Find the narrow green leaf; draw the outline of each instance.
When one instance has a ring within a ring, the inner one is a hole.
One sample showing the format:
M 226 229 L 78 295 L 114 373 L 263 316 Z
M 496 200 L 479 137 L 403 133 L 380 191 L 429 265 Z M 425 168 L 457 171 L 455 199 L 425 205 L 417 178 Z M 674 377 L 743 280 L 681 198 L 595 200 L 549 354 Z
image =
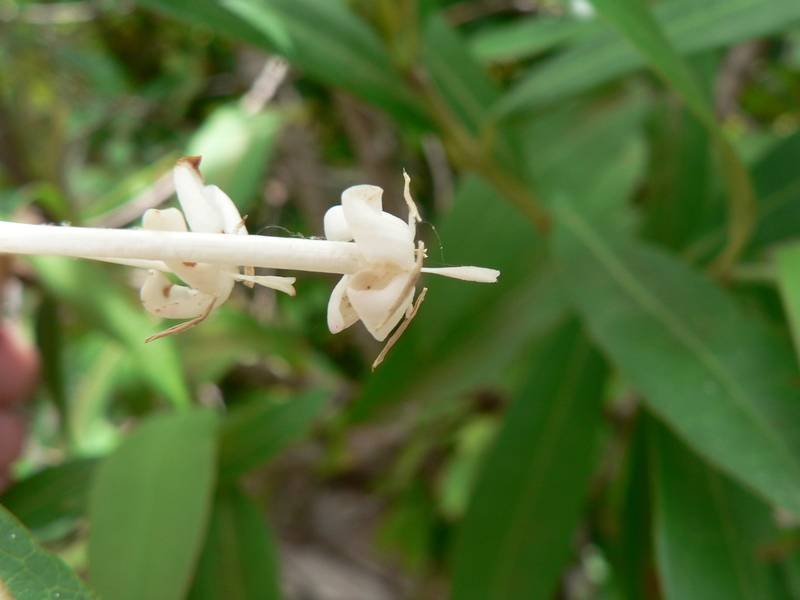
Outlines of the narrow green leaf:
M 458 534 L 454 559 L 453 600 L 545 600 L 552 597 L 560 574 L 568 561 L 571 537 L 580 516 L 590 474 L 596 466 L 598 457 L 595 453 L 605 372 L 602 360 L 582 333 L 577 322 L 571 319 L 546 343 L 532 366 L 529 382 L 523 388 L 509 410 L 495 443 L 484 463 L 465 519 Z
M 713 154 L 710 136 L 706 128 L 683 107 L 665 98 L 655 106 L 650 123 L 650 141 L 649 148 L 652 154 L 643 205 L 645 214 L 644 235 L 673 249 L 682 248 L 716 220 L 718 212 L 718 190 L 714 184 Z
M 429 18 L 426 22 L 421 41 L 421 58 L 426 69 L 445 101 L 461 124 L 468 128 L 474 134 L 478 133 L 489 109 L 500 98 L 500 90 L 496 83 L 491 80 L 479 64 L 472 60 L 465 42 L 440 14 Z
M 752 169 L 753 179 L 757 192 L 757 223 L 748 249 L 750 253 L 757 253 L 771 244 L 795 237 L 800 229 L 800 170 L 797 166 L 800 162 L 800 130 L 778 143 L 762 157 L 757 162 Z M 687 252 L 693 259 L 706 259 L 721 248 L 724 238 L 724 225 L 718 220 L 694 239 Z
M 105 600 L 180 600 L 187 591 L 203 541 L 212 504 L 217 444 L 217 415 L 209 409 L 167 416 L 151 417 L 131 434 L 99 467 L 91 491 L 89 509 L 90 532 L 88 553 L 90 580 Z
M 24 525 L 46 541 L 50 531 L 61 532 L 59 525 L 66 520 L 70 526 L 77 518 L 85 516 L 88 499 L 88 489 L 99 459 L 79 459 L 46 469 L 18 482 L 4 493 L 0 498 L 0 503 L 13 513 Z
M 668 0 L 652 4 L 654 16 L 671 44 L 680 55 L 686 56 L 728 46 L 747 40 L 787 30 L 800 20 L 800 4 L 793 0 Z M 647 60 L 623 39 L 609 31 L 599 31 L 595 35 L 534 69 L 520 79 L 504 97 L 497 107 L 498 112 L 509 114 L 554 103 L 647 66 Z
M 763 600 L 771 597 L 770 566 L 764 551 L 767 544 L 775 539 L 772 512 L 769 506 L 700 460 L 662 425 L 655 423 L 650 433 L 653 458 L 653 484 L 655 500 L 655 544 L 660 578 L 663 584 L 666 600 L 719 600 Z
M 533 57 L 601 29 L 595 22 L 564 17 L 560 18 L 538 16 L 520 19 L 482 29 L 470 38 L 470 47 L 472 52 L 480 61 L 491 62 L 511 61 Z
M 260 44 L 282 55 L 291 63 L 315 78 L 337 88 L 343 88 L 382 108 L 403 121 L 428 122 L 420 102 L 407 88 L 392 66 L 388 50 L 373 30 L 340 0 L 220 0 L 220 5 L 259 31 L 267 43 Z M 175 0 L 159 0 L 159 2 L 171 2 Z
M 60 558 L 41 547 L 38 541 L 4 508 L 0 505 L 0 598 L 7 600 L 95 600 L 97 597 L 84 583 Z
M 278 557 L 274 539 L 262 515 L 262 508 L 236 486 L 220 489 L 216 496 L 205 545 L 198 564 L 194 582 L 188 597 L 189 600 L 280 600 Z
M 259 394 L 258 398 L 246 403 L 242 407 L 232 410 L 223 423 L 220 434 L 220 477 L 229 481 L 262 464 L 287 445 L 307 432 L 313 422 L 320 414 L 329 395 L 325 389 L 317 389 L 287 400 L 279 401 Z
M 87 322 L 98 328 L 125 346 L 138 365 L 142 376 L 154 390 L 161 393 L 177 408 L 187 408 L 191 403 L 191 395 L 182 373 L 181 362 L 172 339 L 165 338 L 146 345 L 144 339 L 160 330 L 153 325 L 140 303 L 131 299 L 132 291 L 118 284 L 104 274 L 100 266 L 84 261 L 54 257 L 29 257 L 47 290 L 71 307 Z
M 723 165 L 723 174 L 729 199 L 728 240 L 718 259 L 718 267 L 723 271 L 733 264 L 744 249 L 752 232 L 755 215 L 755 194 L 749 172 L 717 123 L 709 94 L 669 41 L 647 6 L 639 0 L 591 0 L 594 6 L 646 59 L 653 70 L 679 95 L 696 118 L 704 124 L 713 137 Z
M 584 317 L 593 336 L 637 388 L 654 411 L 666 421 L 697 451 L 768 499 L 800 515 L 800 394 L 794 381 L 798 375 L 789 348 L 754 320 L 743 315 L 730 297 L 700 275 L 669 256 L 648 247 L 614 236 L 606 237 L 572 208 L 564 205 L 555 241 L 555 250 L 571 300 Z
M 800 357 L 800 243 L 795 243 L 779 248 L 775 255 L 775 262 L 780 290 L 797 356 Z

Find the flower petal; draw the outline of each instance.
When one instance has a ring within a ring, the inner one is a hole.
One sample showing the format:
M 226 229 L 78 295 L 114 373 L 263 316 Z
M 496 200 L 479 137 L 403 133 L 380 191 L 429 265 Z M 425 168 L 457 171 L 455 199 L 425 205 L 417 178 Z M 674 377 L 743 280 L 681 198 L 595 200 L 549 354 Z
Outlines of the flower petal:
M 225 233 L 225 225 L 216 201 L 206 189 L 201 172 L 199 171 L 200 157 L 185 157 L 177 161 L 173 171 L 176 191 L 187 222 L 191 230 L 195 232 L 212 233 Z
M 418 274 L 417 270 L 408 271 L 396 268 L 368 268 L 360 271 L 349 277 L 347 284 L 347 297 L 358 316 L 373 336 L 382 342 L 400 320 L 413 300 L 415 290 L 414 283 Z
M 497 281 L 497 277 L 500 275 L 500 271 L 493 269 L 471 266 L 462 266 L 460 267 L 443 267 L 421 268 L 422 272 L 436 274 L 452 278 L 468 281 L 486 283 L 493 283 Z
M 330 208 L 324 215 L 324 231 L 326 239 L 334 241 L 343 241 L 348 242 L 354 239 L 344 216 L 344 212 L 341 205 L 337 205 Z
M 143 228 L 149 230 L 187 232 L 187 226 L 182 212 L 176 208 L 163 209 L 165 210 L 149 209 L 144 213 L 142 221 Z
M 204 188 L 206 196 L 215 207 L 220 217 L 224 233 L 244 235 L 248 235 L 246 227 L 237 207 L 230 197 L 216 185 L 209 185 Z
M 194 318 L 204 314 L 215 300 L 215 296 L 201 293 L 187 287 L 172 283 L 165 275 L 157 271 L 151 271 L 141 290 L 141 297 L 143 304 L 147 310 L 161 317 L 179 319 Z
M 376 211 L 377 201 L 382 193 L 381 189 L 374 186 L 361 185 L 349 188 L 342 193 L 342 204 L 344 216 L 358 247 L 370 263 L 391 262 L 403 269 L 411 269 L 415 263 L 414 244 L 414 229 L 400 219 L 387 213 Z
M 296 291 L 293 285 L 296 281 L 296 277 L 268 276 L 257 276 L 237 273 L 231 277 L 237 281 L 248 282 L 284 292 L 291 296 L 296 296 Z
M 347 285 L 350 275 L 345 275 L 337 284 L 332 292 L 328 305 L 327 318 L 329 329 L 333 334 L 338 333 L 350 326 L 359 320 L 359 316 L 354 309 L 347 295 Z

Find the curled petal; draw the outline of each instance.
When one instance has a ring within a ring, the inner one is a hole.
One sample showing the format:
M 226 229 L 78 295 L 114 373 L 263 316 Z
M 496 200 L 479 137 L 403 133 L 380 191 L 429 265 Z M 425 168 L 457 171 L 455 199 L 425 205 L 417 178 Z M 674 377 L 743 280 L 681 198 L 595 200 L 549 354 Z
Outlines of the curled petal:
M 192 232 L 215 233 L 237 233 L 243 225 L 242 219 L 235 205 L 229 197 L 216 186 L 205 186 L 202 174 L 199 170 L 200 157 L 186 157 L 178 160 L 174 169 L 174 176 L 176 191 L 187 222 Z
M 461 267 L 445 267 L 421 268 L 422 272 L 436 274 L 452 278 L 468 281 L 486 283 L 493 283 L 497 281 L 497 277 L 500 275 L 500 271 L 493 269 L 471 266 L 463 266 Z
M 162 210 L 154 209 L 149 209 L 144 213 L 142 221 L 143 228 L 150 230 L 166 231 L 187 232 L 187 227 L 186 222 L 182 213 L 176 207 Z
M 146 309 L 159 316 L 166 318 L 184 319 L 198 317 L 207 312 L 216 299 L 213 295 L 203 294 L 187 287 L 174 284 L 164 275 L 157 271 L 151 271 L 149 276 L 141 290 L 141 299 Z
M 345 275 L 337 284 L 332 292 L 328 305 L 327 318 L 329 329 L 334 334 L 339 332 L 349 327 L 359 320 L 359 317 L 352 305 L 347 295 L 347 286 L 350 275 Z
M 391 262 L 403 269 L 411 269 L 415 263 L 414 248 L 415 229 L 395 216 L 375 210 L 376 206 L 375 198 L 383 191 L 375 186 L 361 186 L 350 187 L 342 193 L 342 205 L 344 216 L 355 241 L 369 263 Z
M 347 284 L 347 296 L 358 316 L 373 336 L 382 342 L 400 320 L 413 300 L 414 292 L 414 283 L 418 274 L 416 270 L 408 271 L 393 268 L 368 268 L 360 271 L 350 277 Z
M 343 241 L 347 242 L 353 240 L 353 235 L 345 219 L 343 209 L 341 205 L 337 205 L 330 208 L 324 215 L 324 231 L 326 239 L 334 241 Z

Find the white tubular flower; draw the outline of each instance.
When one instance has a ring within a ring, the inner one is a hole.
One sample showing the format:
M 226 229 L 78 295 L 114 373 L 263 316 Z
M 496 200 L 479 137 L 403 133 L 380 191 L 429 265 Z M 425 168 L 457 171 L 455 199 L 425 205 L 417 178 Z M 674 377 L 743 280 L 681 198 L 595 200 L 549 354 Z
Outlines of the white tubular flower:
M 229 297 L 236 280 L 251 286 L 258 284 L 294 295 L 294 277 L 254 276 L 254 267 L 343 274 L 332 293 L 328 308 L 328 325 L 334 334 L 361 320 L 375 338 L 382 341 L 397 327 L 375 364 L 382 358 L 413 317 L 426 292 L 425 288 L 414 301 L 416 283 L 422 273 L 435 273 L 467 281 L 495 282 L 499 271 L 477 267 L 424 268 L 425 249 L 422 242 L 415 242 L 417 222 L 421 219 L 409 191 L 410 178 L 405 174 L 404 194 L 409 210 L 408 222 L 382 211 L 382 189 L 368 185 L 353 186 L 342 193 L 342 203 L 326 212 L 324 223 L 327 240 L 248 236 L 244 221 L 230 198 L 216 186 L 205 185 L 199 169 L 200 157 L 188 157 L 178 160 L 174 172 L 176 190 L 183 212 L 173 209 L 146 211 L 141 231 L 32 225 L 0 221 L 0 253 L 43 254 L 78 257 L 148 268 L 151 272 L 141 290 L 142 303 L 149 311 L 166 318 L 191 319 L 149 339 L 154 339 L 193 327 Z M 174 273 L 185 285 L 172 283 L 163 273 Z
M 324 218 L 325 235 L 329 240 L 346 241 L 353 240 L 367 262 L 363 268 L 352 274 L 345 274 L 334 289 L 328 305 L 328 325 L 332 333 L 336 333 L 361 320 L 372 335 L 379 341 L 384 340 L 406 314 L 408 320 L 415 314 L 422 296 L 414 303 L 415 286 L 421 272 L 436 273 L 454 278 L 480 282 L 494 282 L 499 274 L 497 270 L 471 267 L 422 268 L 425 250 L 421 241 L 415 245 L 416 223 L 421 219 L 409 191 L 410 179 L 404 172 L 405 184 L 404 194 L 409 210 L 408 223 L 382 210 L 382 188 L 369 185 L 358 185 L 343 191 L 341 205 L 329 209 Z

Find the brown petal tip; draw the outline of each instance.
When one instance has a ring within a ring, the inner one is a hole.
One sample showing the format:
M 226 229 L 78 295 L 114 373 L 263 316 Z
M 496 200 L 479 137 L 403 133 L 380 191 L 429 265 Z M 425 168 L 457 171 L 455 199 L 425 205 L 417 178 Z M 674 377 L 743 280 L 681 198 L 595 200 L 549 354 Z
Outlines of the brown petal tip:
M 202 159 L 202 156 L 187 156 L 179 159 L 177 162 L 178 165 L 184 164 L 191 167 L 191 168 L 198 169 Z

